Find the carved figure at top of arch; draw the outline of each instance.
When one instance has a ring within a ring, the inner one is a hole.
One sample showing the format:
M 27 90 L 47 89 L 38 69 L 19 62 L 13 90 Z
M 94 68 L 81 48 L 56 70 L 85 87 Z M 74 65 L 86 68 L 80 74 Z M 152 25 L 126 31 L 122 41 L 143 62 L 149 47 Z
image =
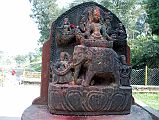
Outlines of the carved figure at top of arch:
M 100 23 L 100 11 L 98 7 L 97 6 L 94 10 L 93 8 L 92 15 L 92 19 L 89 21 L 91 22 L 89 26 L 90 38 L 89 36 L 90 39 L 99 40 L 103 40 L 104 39 L 101 33 L 102 27 L 103 27 Z
M 76 37 L 78 41 L 79 39 L 80 43 L 80 44 L 85 45 L 90 47 L 91 46 L 86 44 L 91 44 L 92 47 L 99 47 L 101 46 L 98 44 L 102 43 L 102 45 L 105 45 L 100 47 L 108 47 L 111 46 L 112 48 L 112 45 L 109 45 L 108 41 L 112 40 L 112 39 L 107 33 L 107 29 L 108 23 L 104 22 L 100 12 L 100 8 L 96 7 L 92 7 L 94 8 L 86 9 L 87 13 L 87 17 L 83 15 L 81 19 L 80 26 L 82 26 L 82 30 L 81 31 L 79 30 L 76 31 Z M 86 12 L 82 13 L 85 14 L 85 13 Z M 100 42 L 97 42 L 98 41 Z

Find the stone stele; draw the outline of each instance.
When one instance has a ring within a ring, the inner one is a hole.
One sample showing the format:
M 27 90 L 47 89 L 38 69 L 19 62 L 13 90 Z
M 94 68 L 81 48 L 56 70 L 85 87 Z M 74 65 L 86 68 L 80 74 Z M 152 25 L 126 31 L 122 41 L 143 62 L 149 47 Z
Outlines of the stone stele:
M 42 54 L 42 69 L 41 92 L 40 97 L 34 100 L 32 106 L 30 107 L 23 113 L 22 120 L 30 120 L 34 119 L 41 120 L 96 120 L 134 120 L 138 120 L 145 116 L 150 117 L 147 113 L 136 106 L 132 106 L 132 89 L 130 85 L 131 68 L 130 63 L 130 50 L 126 42 L 127 35 L 124 27 L 120 20 L 110 11 L 104 7 L 94 2 L 88 2 L 76 6 L 67 11 L 55 20 L 52 24 L 50 36 L 49 40 L 44 44 Z

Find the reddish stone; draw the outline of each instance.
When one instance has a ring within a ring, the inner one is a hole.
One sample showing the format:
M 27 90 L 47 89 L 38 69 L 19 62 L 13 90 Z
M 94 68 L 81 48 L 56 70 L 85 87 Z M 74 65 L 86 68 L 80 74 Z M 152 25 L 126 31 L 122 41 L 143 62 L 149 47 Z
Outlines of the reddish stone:
M 132 105 L 131 112 L 130 114 L 126 115 L 109 115 L 93 116 L 70 116 L 58 115 L 54 115 L 50 114 L 48 110 L 46 105 L 34 105 L 30 106 L 28 109 L 27 108 L 24 112 L 22 116 L 21 120 L 152 120 L 151 116 L 144 110 L 141 108 L 135 105 Z
M 48 103 L 48 89 L 49 83 L 50 73 L 49 69 L 50 71 L 50 57 L 51 41 L 52 37 L 50 37 L 50 39 L 46 42 L 44 43 L 42 51 L 42 67 L 41 82 L 41 86 L 40 97 L 36 98 L 32 103 L 32 104 L 36 104 L 45 105 Z
M 130 48 L 127 44 L 127 58 L 126 56 L 127 60 L 127 64 L 130 65 L 131 63 L 130 56 L 131 58 L 130 52 Z
M 70 112 L 73 108 L 73 112 L 78 112 L 83 114 L 71 114 L 74 115 L 103 115 L 101 109 L 108 109 L 107 113 L 117 111 L 120 115 L 125 110 L 124 114 L 130 113 L 131 103 L 131 89 L 129 80 L 130 80 L 131 67 L 130 64 L 130 49 L 127 45 L 126 39 L 127 35 L 124 27 L 114 14 L 110 14 L 109 10 L 105 9 L 101 6 L 95 3 L 91 2 L 89 3 L 85 3 L 74 8 L 73 8 L 57 19 L 52 25 L 50 39 L 44 44 L 42 52 L 42 67 L 41 84 L 41 88 L 40 97 L 33 101 L 33 105 L 29 109 L 24 112 L 22 119 L 29 120 L 35 119 L 44 120 L 42 119 L 67 120 L 97 120 L 111 119 L 116 120 L 125 117 L 118 115 L 110 116 L 106 116 L 107 112 L 104 116 L 63 116 L 59 115 L 59 116 L 50 114 L 50 112 L 54 114 L 59 112 L 63 115 L 63 111 L 67 108 L 66 112 Z M 57 91 L 49 90 L 56 87 L 49 87 L 49 85 L 53 84 L 57 85 L 67 83 L 68 85 L 70 81 L 75 83 L 77 85 L 82 85 L 82 87 L 76 87 L 78 92 L 77 93 L 70 87 L 63 92 L 62 96 L 59 97 L 59 95 L 66 86 L 62 87 Z M 84 98 L 88 98 L 89 104 L 74 104 L 74 101 L 79 99 L 72 99 L 80 96 L 79 92 L 83 94 L 83 86 L 85 91 L 89 94 Z M 67 96 L 69 101 L 71 97 L 74 106 L 68 102 L 63 102 Z M 89 88 L 89 85 L 93 86 L 97 85 L 97 89 L 91 89 L 87 92 L 87 87 Z M 106 27 L 111 29 L 112 33 L 108 35 L 106 31 Z M 128 95 L 126 90 L 121 89 L 119 88 L 123 86 L 129 88 Z M 111 100 L 106 107 L 107 102 L 103 103 L 107 99 Z M 113 87 L 113 89 L 106 89 L 106 86 Z M 88 16 L 86 15 L 86 11 L 91 14 Z M 108 92 L 110 94 L 108 98 L 106 97 Z M 81 14 L 80 9 L 85 11 Z M 101 86 L 105 86 L 105 89 L 102 89 Z M 64 94 L 66 90 L 69 94 Z M 56 92 L 58 96 L 53 96 Z M 84 21 L 82 20 L 82 16 L 84 16 Z M 60 27 L 63 20 L 64 22 L 61 27 Z M 117 88 L 116 92 L 114 94 L 115 88 Z M 48 107 L 51 110 L 48 113 Z M 92 97 L 89 92 L 93 93 Z M 57 109 L 53 107 L 57 105 Z M 85 22 L 88 22 L 88 27 Z M 121 93 L 117 94 L 118 90 Z M 90 107 L 86 107 L 90 104 L 91 103 Z M 61 109 L 58 109 L 61 104 Z M 89 55 L 86 57 L 79 57 L 84 56 Z M 79 15 L 75 14 L 79 12 Z M 76 19 L 76 21 L 70 19 Z M 74 26 L 80 26 L 77 28 Z M 61 100 L 63 96 L 64 100 Z M 124 104 L 124 98 L 126 102 Z M 112 97 L 114 99 L 109 99 Z M 87 112 L 89 114 L 84 114 Z M 80 44 L 80 47 L 77 46 Z M 71 109 L 68 107 L 71 106 Z M 84 28 L 81 26 L 85 26 Z M 79 50 L 83 50 L 82 52 Z M 95 92 L 98 90 L 99 92 Z M 54 100 L 56 100 L 56 104 Z M 60 100 L 62 101 L 60 104 Z M 75 12 L 68 12 L 73 11 Z M 78 64 L 76 63 L 81 62 Z

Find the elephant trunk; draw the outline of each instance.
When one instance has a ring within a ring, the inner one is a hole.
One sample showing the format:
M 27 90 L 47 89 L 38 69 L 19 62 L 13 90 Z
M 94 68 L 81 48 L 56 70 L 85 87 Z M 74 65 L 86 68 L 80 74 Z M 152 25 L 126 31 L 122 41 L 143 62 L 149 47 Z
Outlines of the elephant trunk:
M 73 64 L 69 64 L 71 65 L 69 66 L 65 69 L 61 71 L 62 70 L 58 70 L 54 67 L 52 68 L 54 69 L 52 69 L 55 74 L 61 76 L 63 76 L 67 74 L 71 69 L 72 67 L 73 69 Z

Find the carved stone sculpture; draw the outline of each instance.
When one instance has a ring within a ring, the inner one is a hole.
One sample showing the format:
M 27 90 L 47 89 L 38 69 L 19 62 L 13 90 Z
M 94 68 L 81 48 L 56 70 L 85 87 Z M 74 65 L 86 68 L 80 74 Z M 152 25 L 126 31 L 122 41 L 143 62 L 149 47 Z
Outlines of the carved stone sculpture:
M 109 75 L 110 77 L 114 76 L 114 83 L 118 84 L 120 76 L 119 75 L 119 64 L 116 59 L 118 59 L 118 55 L 111 49 L 105 48 L 87 47 L 79 45 L 74 47 L 73 60 L 75 68 L 75 77 L 77 80 L 79 76 L 80 78 L 80 73 L 81 69 L 84 75 L 84 79 L 82 83 L 83 86 L 89 86 L 94 76 L 94 81 L 98 82 L 98 80 L 103 79 L 103 81 L 108 79 Z M 111 74 L 113 75 L 110 75 Z
M 59 17 L 52 25 L 52 36 L 51 65 L 51 81 L 49 84 L 49 88 L 48 101 L 49 111 L 53 114 L 76 115 L 91 115 L 114 114 L 126 114 L 130 113 L 132 94 L 132 89 L 130 85 L 130 81 L 131 67 L 128 62 L 129 57 L 127 48 L 128 48 L 126 40 L 126 32 L 124 27 L 117 17 L 107 9 L 94 2 L 90 2 L 88 3 L 84 3 L 75 7 L 74 7 Z
M 53 77 L 52 75 L 53 81 L 55 83 L 69 83 L 70 80 L 71 82 L 72 77 L 72 73 L 71 68 L 73 68 L 72 64 L 70 62 L 70 57 L 68 53 L 66 52 L 61 52 L 60 57 L 60 61 L 55 62 L 57 63 L 53 63 L 51 64 L 51 68 L 53 75 L 52 73 Z

